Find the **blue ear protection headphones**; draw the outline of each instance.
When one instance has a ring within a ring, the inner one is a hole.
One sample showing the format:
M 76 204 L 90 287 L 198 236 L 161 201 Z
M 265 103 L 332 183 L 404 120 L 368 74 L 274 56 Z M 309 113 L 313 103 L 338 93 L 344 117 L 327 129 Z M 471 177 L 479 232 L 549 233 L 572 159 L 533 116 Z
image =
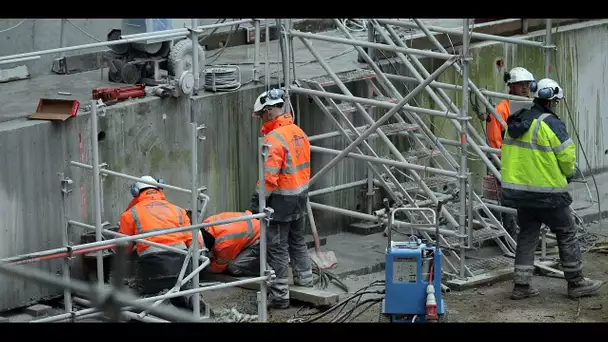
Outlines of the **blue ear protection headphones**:
M 141 189 L 137 186 L 137 182 L 136 182 L 131 185 L 131 189 L 130 190 L 133 197 L 135 197 L 139 196 Z M 166 184 L 164 180 L 161 178 L 160 178 L 156 181 L 160 184 Z M 159 187 L 160 190 L 162 190 L 162 187 Z
M 267 92 L 266 96 L 260 98 L 260 102 L 263 106 L 265 104 L 267 100 L 276 100 L 281 99 L 285 96 L 285 92 L 284 90 L 279 88 L 274 88 L 276 89 L 272 89 Z
M 535 92 L 538 90 L 537 97 L 543 99 L 549 99 L 555 95 L 559 94 L 560 88 L 558 87 L 551 88 L 549 87 L 538 89 L 538 84 L 534 81 L 530 83 L 530 90 L 531 92 Z

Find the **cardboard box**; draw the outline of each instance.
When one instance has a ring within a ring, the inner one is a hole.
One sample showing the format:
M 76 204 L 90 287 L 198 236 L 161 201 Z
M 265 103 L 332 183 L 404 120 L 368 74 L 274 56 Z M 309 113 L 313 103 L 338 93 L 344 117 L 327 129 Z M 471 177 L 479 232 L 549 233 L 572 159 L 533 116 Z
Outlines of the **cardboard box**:
M 63 121 L 76 116 L 79 109 L 80 104 L 77 100 L 54 99 L 46 99 L 42 98 L 39 102 L 36 113 L 30 115 L 27 119 L 42 120 Z

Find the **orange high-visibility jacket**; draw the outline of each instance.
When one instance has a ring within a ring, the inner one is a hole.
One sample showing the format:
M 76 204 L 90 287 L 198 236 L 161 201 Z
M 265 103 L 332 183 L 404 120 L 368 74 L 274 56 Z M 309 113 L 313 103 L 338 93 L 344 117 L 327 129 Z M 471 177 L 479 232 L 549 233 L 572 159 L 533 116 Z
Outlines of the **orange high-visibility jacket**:
M 306 135 L 298 126 L 293 123 L 293 117 L 291 113 L 286 113 L 264 124 L 262 128 L 262 132 L 265 136 L 265 144 L 270 145 L 268 157 L 264 166 L 265 176 L 265 187 L 267 196 L 272 194 L 288 196 L 298 195 L 308 190 L 308 184 L 310 177 L 310 144 Z
M 190 225 L 190 220 L 187 215 L 185 210 L 168 202 L 161 191 L 154 189 L 144 189 L 141 194 L 132 201 L 127 209 L 120 217 L 120 233 L 127 235 L 135 235 L 144 233 L 159 229 L 163 229 Z M 192 238 L 191 232 L 178 232 L 145 238 L 145 240 L 182 249 L 187 249 L 190 245 Z M 137 253 L 141 256 L 150 253 L 160 252 L 166 250 L 140 242 L 136 242 Z M 202 246 L 202 236 L 199 231 L 199 246 Z
M 258 219 L 254 219 L 246 221 L 240 221 L 228 224 L 213 226 L 203 228 L 215 238 L 215 243 L 211 251 L 212 259 L 209 267 L 212 273 L 222 273 L 234 259 L 246 248 L 259 240 L 260 234 L 260 223 Z M 246 215 L 253 215 L 250 211 L 243 212 L 225 212 L 209 217 L 202 222 L 205 223 L 211 223 L 216 221 L 223 220 Z
M 503 139 L 503 134 L 505 129 L 497 119 L 491 114 L 488 117 L 486 126 L 487 130 L 488 143 L 490 147 L 500 149 L 502 145 Z M 510 114 L 510 109 L 509 100 L 505 99 L 498 104 L 495 108 L 496 111 L 503 119 L 506 122 Z

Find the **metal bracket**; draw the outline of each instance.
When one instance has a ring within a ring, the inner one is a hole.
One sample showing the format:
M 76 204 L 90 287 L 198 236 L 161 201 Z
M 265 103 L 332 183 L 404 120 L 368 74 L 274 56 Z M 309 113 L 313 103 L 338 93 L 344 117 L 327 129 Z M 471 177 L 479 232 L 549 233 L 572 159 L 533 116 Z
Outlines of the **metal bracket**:
M 205 186 L 203 186 L 197 189 L 197 196 L 199 200 L 200 201 L 204 200 L 205 196 L 204 197 L 204 192 L 205 192 L 209 189 Z
M 197 136 L 198 140 L 206 140 L 206 136 L 202 135 L 199 135 L 198 132 L 203 130 L 206 129 L 206 125 L 204 124 L 200 125 L 199 125 L 196 130 L 197 132 Z
M 276 275 L 274 270 L 270 269 L 266 269 L 268 270 L 265 270 L 264 275 L 268 277 L 266 281 L 266 283 L 268 286 L 272 284 L 276 279 Z
M 61 186 L 61 190 L 64 195 L 67 195 L 72 192 L 72 190 L 70 186 L 71 185 L 73 184 L 73 180 L 69 178 L 64 176 L 64 173 L 59 173 L 59 175 Z
M 69 267 L 72 267 L 74 262 L 75 256 L 73 253 L 73 251 L 72 246 L 68 245 L 63 247 L 67 248 L 66 249 L 66 253 L 67 251 L 68 255 L 66 258 L 66 259 L 68 262 Z
M 265 220 L 267 225 L 271 223 L 270 222 L 272 219 L 274 212 L 274 210 L 270 207 L 265 207 L 263 210 L 263 211 L 267 216 L 263 219 Z
M 104 169 L 108 167 L 109 165 L 107 163 L 103 163 L 99 164 L 99 166 L 100 169 Z M 100 177 L 103 178 L 107 177 L 107 174 L 101 173 L 100 172 Z
M 193 34 L 199 35 L 203 33 L 205 31 L 201 30 L 197 30 L 190 27 L 186 27 L 186 28 L 189 32 L 190 34 L 195 33 Z
M 106 115 L 107 111 L 107 105 L 100 99 L 98 99 L 96 103 L 96 106 L 99 111 L 98 115 L 102 117 L 103 117 Z M 88 105 L 81 108 L 85 111 L 86 111 L 90 112 L 92 109 L 91 105 Z
M 272 146 L 269 144 L 263 144 L 262 147 L 262 155 L 264 159 L 265 162 L 267 158 L 269 153 L 268 152 L 269 150 Z

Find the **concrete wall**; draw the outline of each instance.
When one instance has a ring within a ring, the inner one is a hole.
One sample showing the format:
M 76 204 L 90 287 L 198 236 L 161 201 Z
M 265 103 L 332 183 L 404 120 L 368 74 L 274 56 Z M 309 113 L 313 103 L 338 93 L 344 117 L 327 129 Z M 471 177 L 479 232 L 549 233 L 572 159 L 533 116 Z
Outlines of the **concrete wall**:
M 567 125 L 570 134 L 576 143 L 578 164 L 582 171 L 599 170 L 608 167 L 608 136 L 602 133 L 608 130 L 608 114 L 604 108 L 608 90 L 608 80 L 604 77 L 608 70 L 608 58 L 604 52 L 608 45 L 605 38 L 608 27 L 608 21 L 602 20 L 577 24 L 558 28 L 558 32 L 553 34 L 553 43 L 557 46 L 557 50 L 552 56 L 552 69 L 550 77 L 562 85 L 565 90 L 566 101 L 559 103 L 557 113 Z M 473 59 L 470 65 L 470 78 L 479 88 L 502 92 L 508 92 L 501 76 L 504 70 L 498 70 L 495 63 L 498 58 L 504 60 L 507 70 L 516 66 L 523 66 L 532 72 L 538 80 L 544 77 L 544 51 L 540 48 L 503 43 L 485 42 L 471 45 L 470 55 Z M 438 135 L 457 141 L 458 133 L 449 121 L 438 117 L 433 117 L 433 127 Z M 477 180 L 475 184 L 481 184 L 480 179 L 486 172 L 486 168 L 478 157 L 472 157 L 469 162 Z M 463 80 L 452 68 L 437 79 L 442 82 L 461 84 Z M 469 113 L 473 118 L 472 123 L 483 136 L 485 127 L 477 118 L 469 102 Z M 462 108 L 462 92 L 447 91 L 458 107 Z M 437 109 L 435 104 L 426 93 L 424 97 L 424 105 Z M 544 41 L 544 32 L 536 32 L 529 35 L 538 41 Z M 586 152 L 590 165 L 590 169 L 582 156 L 582 148 Z M 582 145 L 576 141 L 574 130 L 578 131 Z M 434 61 L 438 67 L 443 61 Z M 494 103 L 498 103 L 501 99 L 493 99 Z M 566 106 L 570 109 L 571 121 Z M 455 152 L 457 148 L 447 147 Z M 484 108 L 480 102 L 480 108 Z
M 60 47 L 60 35 L 61 19 L 27 19 L 21 25 L 9 31 L 0 33 L 0 51 L 3 56 L 58 48 Z M 75 25 L 65 22 L 65 46 L 70 46 L 93 43 L 99 41 L 105 41 L 108 33 L 114 28 L 120 28 L 122 19 L 68 19 Z M 41 59 L 19 63 L 26 65 L 32 75 L 51 73 L 52 60 L 59 57 L 59 54 L 41 56 Z M 19 23 L 23 19 L 0 19 L 0 31 L 10 28 Z M 104 48 L 66 52 L 67 56 L 106 50 Z M 191 20 L 183 19 L 175 19 L 174 27 L 182 27 L 186 21 L 188 26 Z M 217 19 L 199 19 L 199 24 L 204 25 L 216 23 Z M 13 65 L 1 65 L 0 69 L 11 67 Z M 217 31 L 229 30 L 227 28 L 222 28 Z

